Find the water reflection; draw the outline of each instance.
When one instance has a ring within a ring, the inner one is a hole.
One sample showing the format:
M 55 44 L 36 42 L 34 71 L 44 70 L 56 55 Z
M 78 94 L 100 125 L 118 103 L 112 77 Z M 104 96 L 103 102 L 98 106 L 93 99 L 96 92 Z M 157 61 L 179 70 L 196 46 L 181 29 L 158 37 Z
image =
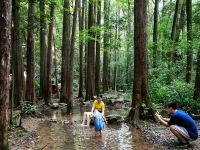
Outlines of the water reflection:
M 147 142 L 146 142 L 144 138 L 139 131 L 134 128 L 129 127 L 128 125 L 124 123 L 116 125 L 108 125 L 102 133 L 102 137 L 95 137 L 95 132 L 93 127 L 83 127 L 79 124 L 81 124 L 82 114 L 80 113 L 80 109 L 76 107 L 73 112 L 73 115 L 66 115 L 62 112 L 66 110 L 59 110 L 52 112 L 52 119 L 57 120 L 66 120 L 71 123 L 66 124 L 58 123 L 53 123 L 45 122 L 40 125 L 38 129 L 39 139 L 37 143 L 37 149 L 50 150 L 130 150 L 134 149 L 135 150 L 139 150 L 144 149 L 142 150 L 157 149 Z

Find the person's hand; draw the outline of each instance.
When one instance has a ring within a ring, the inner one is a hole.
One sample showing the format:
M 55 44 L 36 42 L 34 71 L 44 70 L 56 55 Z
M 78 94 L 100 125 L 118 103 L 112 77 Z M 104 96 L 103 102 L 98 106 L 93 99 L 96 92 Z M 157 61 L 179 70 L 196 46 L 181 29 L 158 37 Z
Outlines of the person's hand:
M 155 116 L 157 122 L 160 122 L 162 117 L 162 116 L 156 113 Z
M 92 113 L 88 116 L 91 118 L 93 118 L 94 114 Z

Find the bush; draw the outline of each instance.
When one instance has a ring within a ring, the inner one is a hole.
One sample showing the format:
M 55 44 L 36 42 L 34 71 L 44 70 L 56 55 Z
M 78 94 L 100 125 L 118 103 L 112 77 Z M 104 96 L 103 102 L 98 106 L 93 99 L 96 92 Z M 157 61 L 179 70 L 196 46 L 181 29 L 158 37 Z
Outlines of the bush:
M 186 81 L 178 79 L 180 80 L 175 80 L 170 84 L 163 84 L 162 82 L 154 80 L 154 81 L 150 83 L 151 91 L 150 90 L 151 97 L 153 102 L 158 103 L 164 103 L 174 101 L 182 101 L 184 99 L 192 99 L 193 95 L 193 86 L 194 85 L 190 84 L 184 82 Z
M 26 101 L 22 101 L 20 105 L 21 105 L 21 112 L 22 116 L 29 116 L 35 112 L 35 107 L 34 106 L 29 103 L 31 102 Z

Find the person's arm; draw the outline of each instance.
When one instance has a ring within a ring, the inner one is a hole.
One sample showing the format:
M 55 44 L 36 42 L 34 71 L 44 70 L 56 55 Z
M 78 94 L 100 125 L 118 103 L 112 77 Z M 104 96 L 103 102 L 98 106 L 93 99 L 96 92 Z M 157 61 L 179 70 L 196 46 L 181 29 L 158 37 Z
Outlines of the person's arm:
M 163 125 L 167 127 L 169 127 L 168 121 L 170 120 L 168 118 L 164 118 L 160 115 L 155 115 L 157 118 L 158 122 L 159 122 Z
M 103 104 L 102 109 L 102 114 L 104 117 L 105 105 L 106 104 Z
M 95 106 L 95 101 L 94 101 L 92 106 L 91 113 L 93 113 Z
M 164 118 L 161 116 L 160 116 L 162 120 L 167 121 L 165 122 L 169 122 L 170 118 Z

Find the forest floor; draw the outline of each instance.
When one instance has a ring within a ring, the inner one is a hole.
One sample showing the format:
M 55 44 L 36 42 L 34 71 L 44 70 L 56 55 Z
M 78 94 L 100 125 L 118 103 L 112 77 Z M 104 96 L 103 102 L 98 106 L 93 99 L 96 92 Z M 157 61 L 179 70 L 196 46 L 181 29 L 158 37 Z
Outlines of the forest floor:
M 176 146 L 178 142 L 175 136 L 170 132 L 169 128 L 167 128 L 163 126 L 158 123 L 153 122 L 149 121 L 142 121 L 139 127 L 140 129 L 144 134 L 149 141 L 157 147 L 162 150 L 176 150 L 180 149 L 189 150 L 200 150 L 200 138 L 194 141 L 191 141 L 189 146 L 184 148 L 176 148 Z M 198 127 L 200 130 L 200 120 L 198 121 L 197 122 Z
M 41 123 L 45 121 L 49 120 L 49 118 L 39 112 L 40 113 L 35 113 L 38 114 L 31 117 L 22 119 L 22 127 L 15 127 L 9 128 L 9 141 L 10 149 L 13 150 L 36 150 L 36 144 L 39 138 L 37 134 L 37 129 L 40 124 Z M 141 121 L 139 128 L 150 143 L 151 143 L 157 147 L 162 150 L 174 150 L 179 149 L 181 148 L 176 148 L 177 140 L 174 135 L 170 132 L 168 128 L 166 128 L 159 124 L 151 121 Z M 191 142 L 191 145 L 187 148 L 183 148 L 181 149 L 196 150 L 200 150 L 200 138 L 199 138 L 195 141 Z M 200 121 L 197 121 L 197 123 L 200 130 Z

